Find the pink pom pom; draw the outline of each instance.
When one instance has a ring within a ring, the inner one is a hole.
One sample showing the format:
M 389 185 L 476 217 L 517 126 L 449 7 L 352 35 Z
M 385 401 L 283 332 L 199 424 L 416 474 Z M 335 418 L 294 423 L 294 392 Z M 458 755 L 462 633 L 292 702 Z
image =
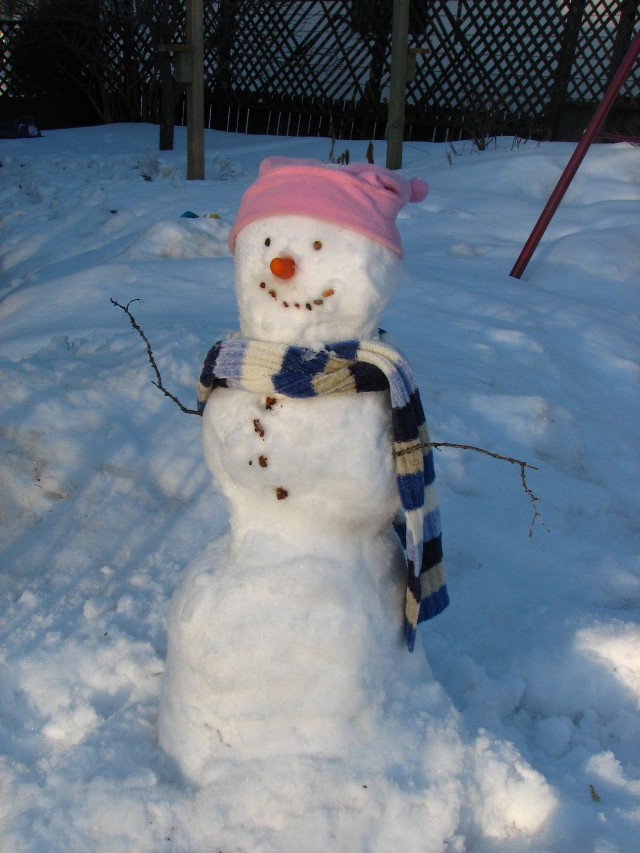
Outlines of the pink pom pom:
M 429 190 L 429 185 L 424 180 L 417 178 L 413 178 L 410 180 L 411 188 L 411 194 L 410 201 L 415 203 L 420 202 L 427 197 Z

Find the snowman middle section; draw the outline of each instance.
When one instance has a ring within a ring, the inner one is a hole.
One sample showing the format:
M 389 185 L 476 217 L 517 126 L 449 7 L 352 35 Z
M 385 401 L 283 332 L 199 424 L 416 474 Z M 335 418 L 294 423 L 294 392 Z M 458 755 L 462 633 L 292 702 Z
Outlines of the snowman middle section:
M 335 548 L 343 554 L 345 541 L 369 537 L 387 529 L 399 507 L 392 447 L 388 392 L 371 392 L 355 395 L 337 394 L 301 400 L 274 394 L 253 394 L 239 389 L 219 389 L 213 393 L 203 415 L 203 443 L 206 461 L 229 504 L 234 542 L 239 546 L 249 532 L 259 535 L 276 533 L 291 550 L 308 553 L 310 541 L 319 540 L 318 548 L 326 550 Z

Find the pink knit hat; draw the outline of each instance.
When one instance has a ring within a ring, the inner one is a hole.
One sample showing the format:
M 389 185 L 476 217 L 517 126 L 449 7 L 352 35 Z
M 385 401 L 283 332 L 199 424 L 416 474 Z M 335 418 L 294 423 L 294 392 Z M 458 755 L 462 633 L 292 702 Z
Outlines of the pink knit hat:
M 262 162 L 256 182 L 247 190 L 242 198 L 237 216 L 229 237 L 229 249 L 234 253 L 237 234 L 251 222 L 268 217 L 293 214 L 320 219 L 360 233 L 388 247 L 402 257 L 403 253 L 400 236 L 396 226 L 396 216 L 406 203 L 423 201 L 429 191 L 427 183 L 419 179 L 406 180 L 393 172 L 372 164 L 356 164 L 345 166 L 322 165 L 321 161 L 271 156 Z

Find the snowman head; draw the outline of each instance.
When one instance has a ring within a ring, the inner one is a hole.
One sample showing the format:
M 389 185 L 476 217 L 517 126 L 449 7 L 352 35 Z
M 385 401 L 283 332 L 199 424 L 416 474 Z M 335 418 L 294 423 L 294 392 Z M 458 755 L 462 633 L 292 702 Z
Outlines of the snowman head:
M 270 158 L 261 164 L 258 180 L 245 193 L 228 242 L 235 257 L 235 280 L 242 335 L 250 338 L 299 345 L 307 345 L 374 336 L 382 312 L 397 291 L 401 275 L 402 248 L 395 221 L 400 208 L 409 201 L 421 201 L 428 192 L 427 184 L 418 180 L 408 181 L 385 169 L 364 163 L 343 167 L 325 166 L 318 161 Z

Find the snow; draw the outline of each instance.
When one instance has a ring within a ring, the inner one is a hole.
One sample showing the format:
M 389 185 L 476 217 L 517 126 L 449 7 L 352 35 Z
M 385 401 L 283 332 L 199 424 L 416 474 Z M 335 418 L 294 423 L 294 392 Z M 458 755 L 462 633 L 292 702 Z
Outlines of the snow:
M 155 388 L 143 342 L 110 298 L 129 306 L 151 342 L 165 385 L 190 407 L 203 356 L 213 342 L 238 329 L 231 258 L 225 244 L 242 193 L 255 178 L 260 160 L 273 154 L 327 159 L 329 141 L 206 133 L 207 181 L 186 181 L 186 136 L 178 129 L 175 152 L 157 152 L 157 127 L 113 126 L 47 132 L 41 139 L 0 140 L 2 219 L 0 315 L 1 426 L 0 507 L 0 847 L 9 851 L 322 851 L 326 849 L 562 853 L 634 851 L 640 826 L 640 631 L 638 455 L 638 270 L 640 266 L 640 150 L 624 143 L 592 146 L 521 281 L 507 275 L 574 147 L 504 138 L 482 153 L 465 144 L 406 144 L 404 175 L 427 179 L 432 191 L 422 203 L 404 208 L 398 220 L 406 255 L 404 280 L 382 321 L 415 370 L 434 441 L 477 446 L 530 463 L 525 482 L 539 500 L 534 505 L 521 486 L 520 467 L 464 449 L 441 449 L 436 459 L 451 607 L 422 629 L 423 646 L 400 669 L 422 666 L 422 750 L 413 762 L 392 764 L 394 754 L 405 755 L 413 733 L 396 722 L 354 763 L 289 754 L 263 761 L 222 758 L 204 787 L 189 786 L 156 742 L 170 598 L 188 569 L 210 554 L 228 524 L 226 504 L 203 463 L 199 419 L 184 414 Z M 350 142 L 351 160 L 365 160 L 366 143 Z M 375 144 L 375 160 L 384 163 L 383 144 Z

